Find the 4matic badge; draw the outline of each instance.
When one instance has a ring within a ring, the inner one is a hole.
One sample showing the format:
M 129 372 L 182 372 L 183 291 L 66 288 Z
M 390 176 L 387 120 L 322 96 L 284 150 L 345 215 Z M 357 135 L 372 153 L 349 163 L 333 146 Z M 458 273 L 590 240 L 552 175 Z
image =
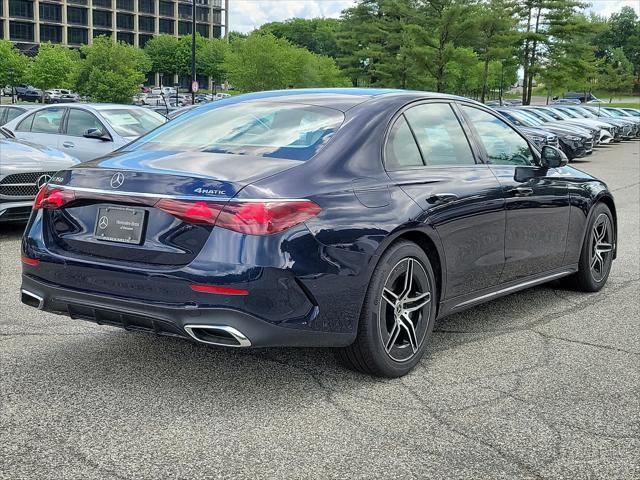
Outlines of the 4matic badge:
M 225 196 L 227 195 L 226 191 L 222 190 L 210 189 L 206 189 L 201 187 L 194 189 L 194 193 L 212 195 L 221 195 Z

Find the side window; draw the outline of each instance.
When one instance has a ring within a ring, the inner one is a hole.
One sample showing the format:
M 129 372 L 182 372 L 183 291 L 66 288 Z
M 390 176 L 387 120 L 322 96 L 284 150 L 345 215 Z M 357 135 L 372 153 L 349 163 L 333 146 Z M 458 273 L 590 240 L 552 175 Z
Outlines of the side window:
M 42 110 L 35 113 L 31 130 L 32 133 L 38 133 L 57 134 L 59 131 L 65 109 L 63 108 L 51 108 Z
M 5 123 L 10 121 L 16 118 L 21 115 L 25 112 L 25 110 L 17 108 L 8 108 L 6 114 L 6 119 L 3 119 Z
M 400 116 L 391 129 L 385 148 L 385 165 L 387 170 L 399 170 L 424 165 L 422 159 L 420 152 L 404 116 Z
M 35 115 L 31 114 L 18 123 L 17 128 L 16 126 L 16 131 L 23 132 L 30 132 L 33 121 Z
M 449 104 L 441 103 L 432 103 L 416 106 L 406 111 L 405 115 L 416 137 L 426 165 L 474 165 L 475 161 L 472 151 L 461 125 Z
M 74 108 L 70 108 L 67 123 L 67 135 L 82 137 L 87 129 L 99 129 L 107 133 L 100 121 L 90 112 Z
M 534 158 L 530 148 L 526 140 L 508 125 L 498 118 L 482 110 L 462 105 L 461 108 L 475 128 L 483 144 L 488 155 L 489 163 L 493 164 L 508 165 L 530 165 L 534 164 Z

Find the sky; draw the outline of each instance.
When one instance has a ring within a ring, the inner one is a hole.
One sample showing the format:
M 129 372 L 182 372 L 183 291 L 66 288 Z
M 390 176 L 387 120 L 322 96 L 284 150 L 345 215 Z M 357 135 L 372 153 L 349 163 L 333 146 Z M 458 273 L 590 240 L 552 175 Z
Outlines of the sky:
M 338 18 L 343 9 L 348 8 L 354 4 L 356 0 L 230 0 L 230 20 L 231 30 L 245 32 L 249 32 L 265 23 L 273 21 L 282 21 L 293 17 L 306 18 L 325 17 Z M 589 10 L 601 16 L 609 16 L 613 13 L 618 11 L 624 6 L 632 6 L 640 15 L 640 0 L 591 0 L 592 5 Z

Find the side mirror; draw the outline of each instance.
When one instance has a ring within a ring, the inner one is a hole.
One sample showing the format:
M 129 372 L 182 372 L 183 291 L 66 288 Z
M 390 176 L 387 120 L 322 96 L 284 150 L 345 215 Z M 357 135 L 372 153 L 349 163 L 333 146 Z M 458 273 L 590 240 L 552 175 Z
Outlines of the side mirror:
M 541 163 L 543 167 L 550 168 L 557 168 L 562 167 L 568 164 L 568 160 L 565 154 L 561 150 L 557 148 L 552 146 L 547 145 L 542 147 L 541 156 Z
M 83 137 L 97 139 L 105 141 L 111 141 L 111 138 L 108 133 L 103 132 L 101 129 L 95 128 L 91 128 L 86 130 L 83 134 Z
M 10 130 L 6 128 L 2 127 L 0 127 L 0 128 L 4 134 L 11 138 L 15 139 L 16 138 L 14 133 Z

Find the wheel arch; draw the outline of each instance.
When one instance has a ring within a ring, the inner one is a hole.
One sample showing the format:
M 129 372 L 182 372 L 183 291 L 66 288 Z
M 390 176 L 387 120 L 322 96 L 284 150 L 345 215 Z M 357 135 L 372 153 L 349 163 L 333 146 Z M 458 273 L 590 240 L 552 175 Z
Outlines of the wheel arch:
M 614 228 L 614 236 L 615 246 L 614 250 L 613 259 L 617 258 L 617 242 L 618 234 L 617 213 L 614 200 L 611 194 L 607 192 L 603 192 L 595 198 L 592 204 L 589 214 L 589 218 L 591 217 L 595 208 L 598 203 L 602 203 L 606 205 L 609 209 L 611 213 L 613 218 Z
M 444 254 L 438 236 L 434 229 L 430 234 L 423 230 L 413 229 L 409 229 L 398 232 L 394 235 L 389 237 L 380 247 L 377 253 L 369 274 L 370 279 L 381 258 L 388 249 L 393 245 L 401 241 L 409 241 L 415 244 L 424 251 L 431 263 L 436 279 L 436 287 L 438 299 L 437 304 L 437 314 L 440 309 L 440 303 L 443 297 L 443 293 L 446 286 L 446 268 Z M 360 314 L 362 311 L 363 305 L 361 305 Z

